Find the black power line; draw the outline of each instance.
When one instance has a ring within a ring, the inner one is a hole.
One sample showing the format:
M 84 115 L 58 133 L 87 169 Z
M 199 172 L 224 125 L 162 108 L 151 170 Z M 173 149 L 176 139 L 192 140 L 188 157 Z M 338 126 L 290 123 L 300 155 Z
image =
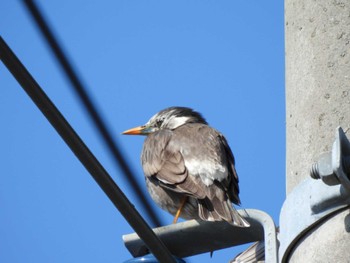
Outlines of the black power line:
M 84 166 L 99 185 L 115 206 L 125 218 L 139 236 L 147 245 L 150 250 L 160 262 L 176 262 L 164 244 L 159 239 L 120 189 L 107 172 L 77 134 L 45 93 L 23 65 L 1 37 L 0 38 L 0 58 L 25 91 L 41 111 Z
M 71 64 L 58 43 L 58 42 L 35 3 L 31 0 L 23 0 L 24 3 L 44 36 L 61 66 L 71 83 L 75 91 L 78 95 L 98 130 L 110 152 L 122 170 L 127 182 L 131 186 L 154 226 L 160 226 L 162 225 L 153 208 L 147 200 L 145 193 L 137 180 L 135 175 L 132 172 L 116 143 L 104 120 L 102 118 L 92 100 L 78 76 L 75 72 Z

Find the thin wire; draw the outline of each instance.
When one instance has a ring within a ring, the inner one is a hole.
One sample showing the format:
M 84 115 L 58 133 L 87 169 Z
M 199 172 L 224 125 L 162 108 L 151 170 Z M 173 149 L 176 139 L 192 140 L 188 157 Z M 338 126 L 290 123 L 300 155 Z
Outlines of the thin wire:
M 1 37 L 0 35 L 0 58 L 8 69 L 37 106 L 84 166 L 99 185 L 115 206 L 120 212 L 147 246 L 156 258 L 161 262 L 176 262 L 164 244 L 155 234 L 117 185 L 70 125 L 34 79 Z
M 53 52 L 71 83 L 74 89 L 90 116 L 98 130 L 113 157 L 122 170 L 127 182 L 135 190 L 136 195 L 154 226 L 161 226 L 162 224 L 155 212 L 153 208 L 149 203 L 145 193 L 127 163 L 116 142 L 108 128 L 106 123 L 102 118 L 92 100 L 89 96 L 84 86 L 67 58 L 54 35 L 37 6 L 32 0 L 25 0 L 23 1 L 40 30 Z

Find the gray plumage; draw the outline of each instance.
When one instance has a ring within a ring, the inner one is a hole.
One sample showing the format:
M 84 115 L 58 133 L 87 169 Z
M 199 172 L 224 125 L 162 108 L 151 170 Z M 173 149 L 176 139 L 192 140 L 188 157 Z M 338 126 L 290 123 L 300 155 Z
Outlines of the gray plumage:
M 244 251 L 238 255 L 232 260 L 228 263 L 265 263 L 265 246 L 264 241 L 259 241 L 254 243 Z
M 184 196 L 189 196 L 179 217 L 187 219 L 200 219 L 208 221 L 220 221 L 224 220 L 232 224 L 243 227 L 250 225 L 243 219 L 232 205 L 232 202 L 238 205 L 240 204 L 238 178 L 235 168 L 235 163 L 233 155 L 224 136 L 215 129 L 210 127 L 202 116 L 191 109 L 183 107 L 172 107 L 161 111 L 152 117 L 145 125 L 140 127 L 142 134 L 147 134 L 143 147 L 141 158 L 143 170 L 145 174 L 147 188 L 153 200 L 162 208 L 175 216 Z

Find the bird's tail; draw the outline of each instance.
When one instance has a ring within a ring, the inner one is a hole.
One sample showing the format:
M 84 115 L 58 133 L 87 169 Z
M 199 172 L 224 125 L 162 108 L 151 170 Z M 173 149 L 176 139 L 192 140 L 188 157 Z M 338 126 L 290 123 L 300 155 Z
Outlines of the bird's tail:
M 236 226 L 243 227 L 249 227 L 250 225 L 239 213 L 233 206 L 230 202 L 228 205 L 229 205 L 231 209 L 231 213 L 233 221 L 232 224 Z
M 222 201 L 217 198 L 213 198 L 212 200 L 206 199 L 200 199 L 198 205 L 200 218 L 205 221 L 226 221 L 236 226 L 241 227 L 249 227 L 250 225 L 238 212 L 233 206 L 230 201 L 231 200 Z

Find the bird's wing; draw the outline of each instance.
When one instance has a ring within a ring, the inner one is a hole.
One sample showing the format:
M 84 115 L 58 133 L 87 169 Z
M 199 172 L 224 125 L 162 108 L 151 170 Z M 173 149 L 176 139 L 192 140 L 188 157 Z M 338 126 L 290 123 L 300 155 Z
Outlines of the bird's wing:
M 149 135 L 146 139 L 143 147 L 142 156 L 141 155 L 143 169 L 146 176 L 154 176 L 160 181 L 167 184 L 177 184 L 183 182 L 187 176 L 187 170 L 184 163 L 183 157 L 181 153 L 177 151 L 169 151 L 168 146 L 169 141 L 172 136 L 172 132 L 167 130 L 162 130 L 160 131 Z
M 207 196 L 205 186 L 201 181 L 199 177 L 189 176 L 188 170 L 185 164 L 184 157 L 180 150 L 181 145 L 177 144 L 176 137 L 174 141 L 173 131 L 162 130 L 160 131 L 149 135 L 146 139 L 143 147 L 142 156 L 141 155 L 143 169 L 146 176 L 151 177 L 158 180 L 161 186 L 176 192 L 180 192 L 198 198 L 204 198 Z
M 222 147 L 226 154 L 226 160 L 228 171 L 228 176 L 224 183 L 224 186 L 228 189 L 227 193 L 229 194 L 230 200 L 234 203 L 238 205 L 240 204 L 239 193 L 239 184 L 238 186 L 239 181 L 237 173 L 235 167 L 235 160 L 232 152 L 225 138 L 222 134 L 219 134 L 219 139 L 221 142 Z
M 197 189 L 186 189 L 184 185 L 176 186 L 179 188 L 185 188 L 184 191 L 192 192 L 195 190 L 202 194 L 203 189 L 206 193 L 205 195 L 211 198 L 214 196 L 220 196 L 219 192 L 222 190 L 227 194 L 230 200 L 236 204 L 240 204 L 239 196 L 238 177 L 235 168 L 235 162 L 234 157 L 225 137 L 221 133 L 207 125 L 201 124 L 188 124 L 173 131 L 172 138 L 167 148 L 171 151 L 174 149 L 181 152 L 189 175 L 185 181 L 191 180 L 197 185 Z
M 224 182 L 232 176 L 232 170 L 234 170 L 234 159 L 229 147 L 223 135 L 214 129 L 206 125 L 200 124 L 189 124 L 185 127 L 180 127 L 174 135 L 174 139 L 172 141 L 174 145 L 180 145 L 184 158 L 186 166 L 190 174 L 192 175 L 201 177 L 203 183 L 208 186 L 212 185 L 215 181 Z

